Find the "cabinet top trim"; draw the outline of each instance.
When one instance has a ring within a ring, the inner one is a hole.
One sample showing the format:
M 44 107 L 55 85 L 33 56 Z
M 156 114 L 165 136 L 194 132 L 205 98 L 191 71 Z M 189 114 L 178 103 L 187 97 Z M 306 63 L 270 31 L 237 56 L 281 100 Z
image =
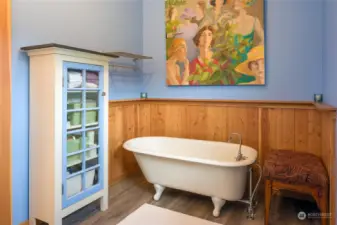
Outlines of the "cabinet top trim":
M 88 53 L 105 56 L 113 58 L 119 58 L 119 56 L 111 53 L 101 52 L 76 47 L 70 46 L 55 43 L 51 43 L 49 44 L 35 45 L 23 47 L 22 46 L 21 50 L 26 51 L 36 50 L 40 49 L 53 48 L 59 48 L 64 49 L 71 50 Z

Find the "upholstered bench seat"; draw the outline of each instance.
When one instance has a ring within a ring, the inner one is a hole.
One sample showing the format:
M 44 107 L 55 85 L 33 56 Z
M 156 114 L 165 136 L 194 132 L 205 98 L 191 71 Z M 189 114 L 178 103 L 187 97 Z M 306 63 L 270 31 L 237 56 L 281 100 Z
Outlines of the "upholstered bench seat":
M 265 225 L 268 225 L 269 220 L 270 202 L 273 194 L 281 190 L 287 190 L 310 194 L 315 200 L 322 213 L 327 213 L 328 209 L 328 188 L 329 180 L 327 172 L 322 161 L 319 157 L 312 154 L 292 151 L 290 150 L 271 150 L 264 161 L 263 173 L 265 180 Z M 322 216 L 321 219 L 321 225 L 327 225 L 327 219 Z
M 324 187 L 328 186 L 328 176 L 325 168 L 320 158 L 314 155 L 307 153 L 298 152 L 287 150 L 273 150 L 268 155 L 265 161 L 264 166 L 264 171 L 263 171 L 265 178 L 272 180 L 276 180 L 287 184 L 304 185 L 320 187 Z

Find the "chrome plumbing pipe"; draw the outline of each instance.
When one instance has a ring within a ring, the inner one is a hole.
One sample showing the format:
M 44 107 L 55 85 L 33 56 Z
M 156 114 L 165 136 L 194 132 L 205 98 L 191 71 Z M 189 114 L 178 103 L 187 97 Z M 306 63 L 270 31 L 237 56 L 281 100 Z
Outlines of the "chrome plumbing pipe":
M 258 188 L 262 178 L 262 169 L 260 165 L 258 164 L 254 164 L 258 167 L 259 171 L 259 178 L 255 186 L 254 190 L 252 190 L 252 178 L 253 174 L 252 167 L 249 168 L 250 181 L 249 184 L 249 199 L 247 200 L 242 199 L 237 201 L 242 202 L 248 204 L 248 214 L 247 218 L 250 219 L 254 219 L 255 216 L 254 209 L 255 208 L 257 203 L 255 202 L 254 201 L 256 192 Z
M 241 151 L 242 145 L 242 135 L 238 133 L 232 133 L 229 137 L 229 138 L 228 142 L 231 143 L 232 143 L 233 135 L 235 135 L 239 137 L 239 145 L 240 143 L 239 148 L 238 154 L 236 158 L 236 161 L 239 161 L 243 159 L 243 156 Z

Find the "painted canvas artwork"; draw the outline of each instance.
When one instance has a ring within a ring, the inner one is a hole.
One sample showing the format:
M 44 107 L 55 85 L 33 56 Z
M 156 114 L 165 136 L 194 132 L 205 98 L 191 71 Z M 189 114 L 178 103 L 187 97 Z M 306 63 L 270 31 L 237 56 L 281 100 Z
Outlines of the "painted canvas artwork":
M 188 86 L 215 85 L 265 85 L 264 42 L 264 0 L 165 0 L 166 16 L 166 81 L 169 86 L 188 85 Z

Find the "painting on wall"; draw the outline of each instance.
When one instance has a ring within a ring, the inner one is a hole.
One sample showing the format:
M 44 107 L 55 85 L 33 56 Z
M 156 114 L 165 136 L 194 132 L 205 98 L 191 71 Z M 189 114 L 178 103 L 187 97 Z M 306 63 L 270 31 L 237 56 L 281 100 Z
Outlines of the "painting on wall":
M 264 0 L 165 0 L 166 18 L 166 81 L 168 86 L 179 86 L 183 85 L 187 86 L 218 85 L 265 85 L 264 42 Z

